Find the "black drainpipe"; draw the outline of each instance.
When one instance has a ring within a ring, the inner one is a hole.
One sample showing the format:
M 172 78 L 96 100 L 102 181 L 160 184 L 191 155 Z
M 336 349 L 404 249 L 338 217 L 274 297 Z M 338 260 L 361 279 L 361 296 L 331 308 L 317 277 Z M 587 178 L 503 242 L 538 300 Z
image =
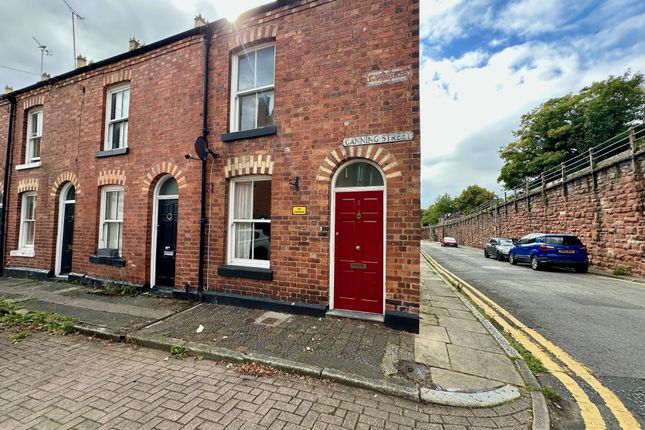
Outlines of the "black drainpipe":
M 201 158 L 201 165 L 202 169 L 201 176 L 201 206 L 200 229 L 199 256 L 198 283 L 198 293 L 200 300 L 204 289 L 205 242 L 206 228 L 206 178 L 207 170 L 208 150 Z M 202 132 L 201 136 L 207 141 L 208 129 L 208 105 L 209 63 L 209 54 L 211 43 L 212 32 L 210 27 L 207 23 L 204 38 L 204 66 L 203 99 L 202 126 Z
M 8 99 L 10 103 L 10 108 L 8 129 L 6 155 L 4 169 L 4 186 L 2 202 L 2 211 L 0 219 L 0 273 L 4 271 L 5 244 L 6 230 L 7 207 L 10 184 L 10 169 L 12 152 L 13 132 L 16 104 L 16 100 L 13 95 L 9 94 Z

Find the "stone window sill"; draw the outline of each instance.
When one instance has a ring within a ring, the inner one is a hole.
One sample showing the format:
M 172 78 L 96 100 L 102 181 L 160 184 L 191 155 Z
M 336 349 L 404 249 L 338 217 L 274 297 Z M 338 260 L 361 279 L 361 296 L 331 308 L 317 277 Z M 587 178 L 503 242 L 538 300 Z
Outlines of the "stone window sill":
M 41 167 L 42 166 L 42 162 L 41 161 L 38 161 L 34 162 L 28 163 L 17 165 L 16 165 L 15 169 L 19 171 L 19 170 L 23 170 Z
M 97 151 L 95 155 L 97 157 L 95 158 L 100 158 L 113 156 L 124 155 L 128 154 L 129 147 L 124 147 L 126 148 L 121 148 L 109 150 Z
M 218 268 L 218 275 L 226 277 L 234 277 L 250 279 L 261 280 L 269 280 L 269 281 L 273 279 L 273 273 L 271 269 L 250 267 L 245 266 L 223 265 Z
M 35 257 L 35 250 L 31 248 L 23 248 L 25 249 L 11 250 L 10 252 L 10 256 L 25 257 Z
M 240 131 L 227 133 L 221 135 L 222 142 L 228 142 L 238 140 L 261 137 L 264 136 L 273 135 L 277 133 L 277 126 L 275 125 L 249 130 Z
M 111 257 L 92 255 L 88 257 L 90 263 L 99 264 L 117 267 L 125 267 L 125 259 L 118 257 Z

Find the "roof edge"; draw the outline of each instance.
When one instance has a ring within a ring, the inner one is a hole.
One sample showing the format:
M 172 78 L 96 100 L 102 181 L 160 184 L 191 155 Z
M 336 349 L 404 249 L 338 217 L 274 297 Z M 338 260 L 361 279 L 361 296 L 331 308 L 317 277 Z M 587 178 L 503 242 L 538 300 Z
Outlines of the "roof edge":
M 37 89 L 92 70 L 146 53 L 196 35 L 211 33 L 226 26 L 229 21 L 225 18 L 221 18 L 202 27 L 196 27 L 140 47 L 136 49 L 119 54 L 58 75 L 13 91 L 10 93 L 0 95 L 0 103 L 11 97 Z M 301 2 L 301 0 L 275 0 L 271 3 L 268 3 L 249 10 L 242 13 L 238 18 L 247 18 L 285 6 L 287 6 Z

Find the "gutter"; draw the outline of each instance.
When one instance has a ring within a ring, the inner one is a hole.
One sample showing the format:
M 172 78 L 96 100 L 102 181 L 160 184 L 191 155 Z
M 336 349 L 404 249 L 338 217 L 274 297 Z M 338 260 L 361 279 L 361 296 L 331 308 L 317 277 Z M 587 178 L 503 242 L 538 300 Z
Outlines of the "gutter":
M 200 225 L 199 248 L 198 285 L 198 294 L 200 298 L 204 290 L 205 244 L 206 226 L 207 221 L 206 216 L 206 185 L 207 163 L 209 152 L 208 150 L 201 158 L 201 206 Z M 207 25 L 204 37 L 204 66 L 203 89 L 202 126 L 201 136 L 206 142 L 206 148 L 208 148 L 207 139 L 208 131 L 208 110 L 209 66 L 209 54 L 212 36 L 212 28 Z
M 0 273 L 4 271 L 6 239 L 6 226 L 7 212 L 8 198 L 10 186 L 10 168 L 12 152 L 12 147 L 14 127 L 16 107 L 16 99 L 14 94 L 9 94 L 7 98 L 10 104 L 10 108 L 8 130 L 7 138 L 6 155 L 4 169 L 4 187 L 2 201 L 2 213 L 0 219 Z

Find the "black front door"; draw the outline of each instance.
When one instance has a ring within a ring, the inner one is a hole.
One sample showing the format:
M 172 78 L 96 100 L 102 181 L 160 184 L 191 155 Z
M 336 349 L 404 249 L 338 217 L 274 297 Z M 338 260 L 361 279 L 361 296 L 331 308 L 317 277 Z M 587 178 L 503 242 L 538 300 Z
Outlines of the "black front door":
M 157 234 L 155 277 L 155 286 L 174 286 L 175 276 L 175 262 L 177 230 L 178 206 L 178 199 L 168 199 L 166 200 L 159 200 L 158 205 Z
M 65 203 L 64 212 L 62 245 L 61 256 L 61 267 L 60 274 L 62 275 L 70 273 L 72 268 L 72 261 L 73 239 L 74 227 L 75 203 Z

